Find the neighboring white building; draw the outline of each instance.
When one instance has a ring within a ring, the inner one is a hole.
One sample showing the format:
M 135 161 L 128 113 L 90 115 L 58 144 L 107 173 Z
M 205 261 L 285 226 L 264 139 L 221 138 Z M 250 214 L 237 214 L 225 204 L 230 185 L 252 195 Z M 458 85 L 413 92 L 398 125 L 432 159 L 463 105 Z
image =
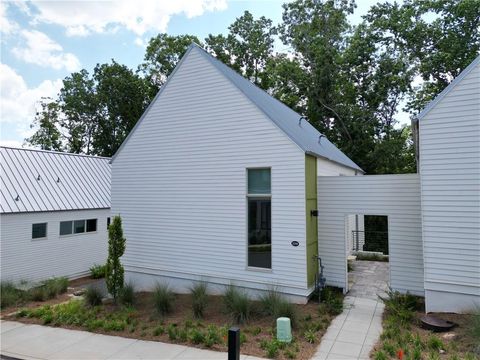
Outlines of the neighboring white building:
M 36 281 L 55 276 L 66 276 L 70 278 L 77 278 L 87 274 L 92 264 L 104 264 L 107 256 L 107 220 L 110 215 L 110 169 L 109 158 L 80 155 L 58 152 L 0 147 L 1 162 L 1 208 L 0 221 L 1 281 Z
M 424 281 L 427 311 L 460 311 L 472 309 L 474 305 L 480 306 L 480 55 L 440 94 L 418 115 L 419 143 L 419 170 L 421 181 L 421 194 L 424 262 Z
M 168 281 L 176 291 L 187 291 L 193 281 L 206 280 L 219 290 L 231 283 L 244 287 L 254 292 L 276 286 L 295 301 L 304 302 L 312 292 L 317 271 L 317 218 L 314 211 L 317 207 L 316 180 L 319 175 L 353 175 L 362 173 L 361 169 L 324 137 L 304 118 L 251 83 L 197 46 L 192 45 L 112 160 L 112 214 L 121 214 L 127 240 L 126 251 L 122 259 L 128 277 L 140 288 L 151 288 L 156 281 Z

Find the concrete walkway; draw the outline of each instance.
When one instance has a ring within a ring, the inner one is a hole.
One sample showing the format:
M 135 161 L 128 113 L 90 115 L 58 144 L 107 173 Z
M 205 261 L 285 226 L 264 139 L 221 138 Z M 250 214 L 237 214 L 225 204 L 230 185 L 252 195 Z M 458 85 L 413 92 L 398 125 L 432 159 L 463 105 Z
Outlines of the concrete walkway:
M 227 353 L 205 350 L 179 345 L 131 339 L 114 336 L 110 336 L 81 331 L 34 325 L 27 325 L 19 322 L 1 321 L 0 325 L 1 335 L 0 353 L 5 356 L 23 359 L 93 359 L 97 360 L 110 359 L 184 359 L 203 359 L 207 360 L 226 359 Z M 241 360 L 261 360 L 252 356 L 241 355 Z
M 354 263 L 354 270 L 349 274 L 352 279 L 351 288 L 344 300 L 344 311 L 333 320 L 322 340 L 313 360 L 369 359 L 369 354 L 382 332 L 382 317 L 384 306 L 382 302 L 378 300 L 377 294 L 383 294 L 387 288 L 388 276 L 388 263 L 360 261 Z

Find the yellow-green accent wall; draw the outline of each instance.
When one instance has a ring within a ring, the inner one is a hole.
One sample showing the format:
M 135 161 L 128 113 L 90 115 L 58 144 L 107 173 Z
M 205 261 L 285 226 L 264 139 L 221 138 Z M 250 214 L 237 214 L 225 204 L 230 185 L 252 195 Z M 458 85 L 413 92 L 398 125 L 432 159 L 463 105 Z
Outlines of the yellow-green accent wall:
M 305 155 L 305 184 L 306 206 L 306 248 L 307 280 L 308 286 L 314 285 L 316 272 L 317 274 L 318 263 L 315 257 L 318 255 L 318 226 L 317 217 L 311 215 L 311 210 L 317 210 L 317 161 L 316 157 L 309 155 Z

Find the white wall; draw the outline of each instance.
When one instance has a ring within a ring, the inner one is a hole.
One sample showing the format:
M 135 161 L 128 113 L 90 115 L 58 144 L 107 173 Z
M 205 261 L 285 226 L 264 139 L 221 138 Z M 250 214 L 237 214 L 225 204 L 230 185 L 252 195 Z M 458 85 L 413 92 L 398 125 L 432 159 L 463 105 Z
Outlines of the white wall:
M 321 158 L 317 158 L 317 176 L 351 176 L 356 175 L 356 170 L 347 167 L 331 161 Z M 358 172 L 359 176 L 362 172 Z
M 254 105 L 194 48 L 184 60 L 162 93 L 113 162 L 112 169 L 112 212 L 122 216 L 127 240 L 126 252 L 122 260 L 128 275 L 143 284 L 152 284 L 151 279 L 167 279 L 173 287 L 181 282 L 174 279 L 198 280 L 203 279 L 218 284 L 234 283 L 249 288 L 265 288 L 275 284 L 288 294 L 307 296 L 305 233 L 305 154 Z M 272 271 L 247 270 L 246 168 L 271 166 L 272 192 Z M 300 242 L 298 248 L 291 245 L 293 240 Z
M 480 307 L 480 63 L 467 75 L 419 121 L 420 145 L 420 170 L 422 189 L 422 210 L 424 249 L 426 301 L 427 311 L 469 311 L 476 304 Z
M 420 190 L 419 177 L 416 173 L 402 175 L 384 175 L 328 177 L 318 177 L 319 239 L 319 251 L 324 262 L 327 284 L 343 288 L 347 288 L 346 246 L 347 242 L 345 237 L 346 217 L 351 214 L 376 215 L 387 215 L 390 219 L 388 224 L 389 234 L 390 284 L 392 288 L 403 292 L 408 291 L 416 294 L 423 295 L 423 266 L 420 207 Z
M 104 264 L 107 256 L 107 219 L 110 215 L 110 209 L 95 210 L 67 211 L 6 214 L 0 215 L 1 253 L 1 280 L 19 281 L 23 280 L 34 281 L 56 276 L 66 276 L 70 278 L 75 278 L 87 274 L 90 267 L 94 264 Z M 97 218 L 97 231 L 93 232 L 63 236 L 59 235 L 60 221 L 91 219 Z M 47 238 L 37 239 L 32 239 L 32 224 L 47 222 Z

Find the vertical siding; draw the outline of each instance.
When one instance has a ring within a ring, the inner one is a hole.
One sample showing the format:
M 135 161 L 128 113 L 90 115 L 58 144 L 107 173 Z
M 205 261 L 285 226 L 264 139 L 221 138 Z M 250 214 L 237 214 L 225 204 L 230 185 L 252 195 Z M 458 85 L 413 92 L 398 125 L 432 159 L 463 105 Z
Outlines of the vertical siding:
M 468 74 L 419 121 L 420 133 L 420 170 L 422 189 L 422 204 L 425 271 L 425 289 L 430 290 L 470 295 L 480 304 L 480 65 L 478 65 Z M 453 306 L 443 311 L 457 311 L 453 300 Z M 427 297 L 427 310 L 430 301 Z
M 219 283 L 240 282 L 248 287 L 260 288 L 275 284 L 292 293 L 305 295 L 307 291 L 305 256 L 305 176 L 304 153 L 254 105 L 194 48 L 184 60 L 164 90 L 113 162 L 112 189 L 112 212 L 122 215 L 127 244 L 123 262 L 127 270 L 148 274 L 172 274 L 181 279 L 204 279 Z M 246 169 L 251 167 L 271 167 L 272 185 L 272 271 L 247 270 Z M 295 240 L 301 244 L 297 248 L 290 244 Z
M 347 277 L 346 258 L 347 254 L 345 233 L 348 221 L 348 215 L 354 214 L 373 215 L 387 215 L 389 219 L 390 284 L 395 289 L 401 291 L 410 291 L 417 294 L 423 294 L 423 267 L 420 208 L 420 189 L 419 178 L 417 174 L 408 174 L 404 175 L 390 175 L 327 177 L 318 177 L 319 237 L 319 251 L 325 266 L 325 273 L 328 284 L 346 289 L 347 283 Z
M 105 262 L 107 255 L 107 219 L 110 215 L 110 209 L 103 209 L 99 210 L 67 211 L 10 214 L 0 214 L 1 254 L 1 280 L 19 281 L 24 280 L 35 281 L 55 276 L 66 276 L 70 278 L 79 277 L 88 273 L 90 267 L 95 263 L 100 264 Z M 59 227 L 61 221 L 89 219 L 97 218 L 97 231 L 88 233 L 70 235 L 59 237 Z M 32 224 L 47 222 L 47 239 L 32 239 Z

